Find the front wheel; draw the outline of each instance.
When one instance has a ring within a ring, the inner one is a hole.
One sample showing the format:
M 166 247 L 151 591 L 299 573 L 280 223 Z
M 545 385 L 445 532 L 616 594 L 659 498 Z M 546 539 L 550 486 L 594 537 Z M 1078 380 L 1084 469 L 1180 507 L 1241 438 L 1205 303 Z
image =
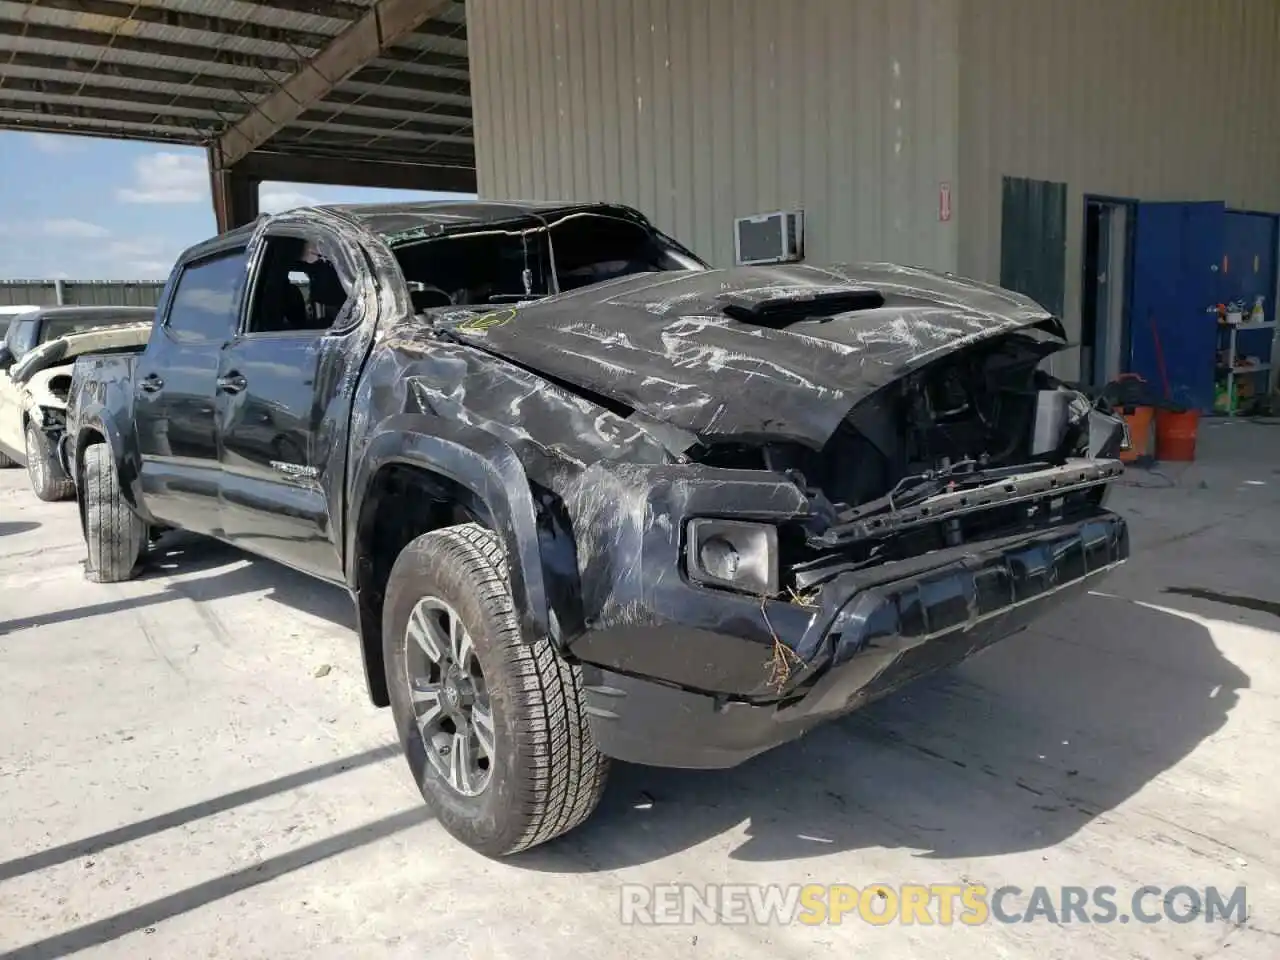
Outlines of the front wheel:
M 546 640 L 530 646 L 522 638 L 510 593 L 502 545 L 496 534 L 476 524 L 465 524 L 422 535 L 402 550 L 390 574 L 383 613 L 384 655 L 392 710 L 408 764 L 430 809 L 450 834 L 484 855 L 502 857 L 541 844 L 583 823 L 597 806 L 607 777 L 608 761 L 597 749 L 588 729 L 579 669 L 561 659 Z
M 56 449 L 36 423 L 32 422 L 26 426 L 25 443 L 28 475 L 33 490 L 38 498 L 44 501 L 52 502 L 70 499 L 75 494 L 74 482 L 67 476 L 58 459 Z

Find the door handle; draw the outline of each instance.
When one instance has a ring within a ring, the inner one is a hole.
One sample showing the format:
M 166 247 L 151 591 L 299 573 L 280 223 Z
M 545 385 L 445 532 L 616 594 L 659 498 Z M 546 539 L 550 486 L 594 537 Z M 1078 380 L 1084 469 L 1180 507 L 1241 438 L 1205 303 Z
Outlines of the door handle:
M 223 392 L 232 394 L 241 392 L 247 387 L 247 381 L 245 377 L 237 373 L 233 373 L 217 378 L 217 388 Z
M 156 374 L 152 373 L 143 378 L 140 382 L 139 386 L 144 392 L 153 393 L 158 391 L 163 388 L 164 383 L 163 379 Z

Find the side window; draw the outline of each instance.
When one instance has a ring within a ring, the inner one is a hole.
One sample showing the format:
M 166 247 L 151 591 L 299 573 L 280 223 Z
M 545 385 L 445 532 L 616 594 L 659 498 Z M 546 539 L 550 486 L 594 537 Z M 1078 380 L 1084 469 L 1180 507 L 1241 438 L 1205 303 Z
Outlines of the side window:
M 37 333 L 38 319 L 17 319 L 11 325 L 6 334 L 5 341 L 15 361 L 21 359 L 23 355 L 34 347 Z
M 166 328 L 175 339 L 189 343 L 213 342 L 222 343 L 232 338 L 237 325 L 239 298 L 243 286 L 247 260 L 245 251 L 240 251 L 207 259 L 187 266 L 182 270 L 166 319 Z
M 349 295 L 327 250 L 301 238 L 287 237 L 268 237 L 258 271 L 246 333 L 324 332 L 332 326 L 345 306 Z

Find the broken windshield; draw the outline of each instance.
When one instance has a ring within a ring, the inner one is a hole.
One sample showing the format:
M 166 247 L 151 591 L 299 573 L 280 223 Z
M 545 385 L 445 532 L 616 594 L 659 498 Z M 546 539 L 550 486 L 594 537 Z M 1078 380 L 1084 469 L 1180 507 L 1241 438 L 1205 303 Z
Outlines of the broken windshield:
M 523 229 L 490 229 L 453 235 L 398 247 L 396 254 L 418 310 L 444 306 L 497 304 L 537 298 L 636 273 L 707 269 L 707 265 L 665 235 L 634 221 L 593 213 L 578 213 Z

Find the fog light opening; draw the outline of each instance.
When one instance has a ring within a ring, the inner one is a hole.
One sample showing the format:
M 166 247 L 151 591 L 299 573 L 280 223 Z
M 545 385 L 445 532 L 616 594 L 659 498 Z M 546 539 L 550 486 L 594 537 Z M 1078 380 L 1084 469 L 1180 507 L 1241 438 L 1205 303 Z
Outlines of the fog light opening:
M 721 537 L 714 536 L 707 539 L 701 546 L 699 557 L 702 568 L 708 574 L 715 578 L 730 581 L 737 580 L 741 558 L 736 548 L 727 540 Z

